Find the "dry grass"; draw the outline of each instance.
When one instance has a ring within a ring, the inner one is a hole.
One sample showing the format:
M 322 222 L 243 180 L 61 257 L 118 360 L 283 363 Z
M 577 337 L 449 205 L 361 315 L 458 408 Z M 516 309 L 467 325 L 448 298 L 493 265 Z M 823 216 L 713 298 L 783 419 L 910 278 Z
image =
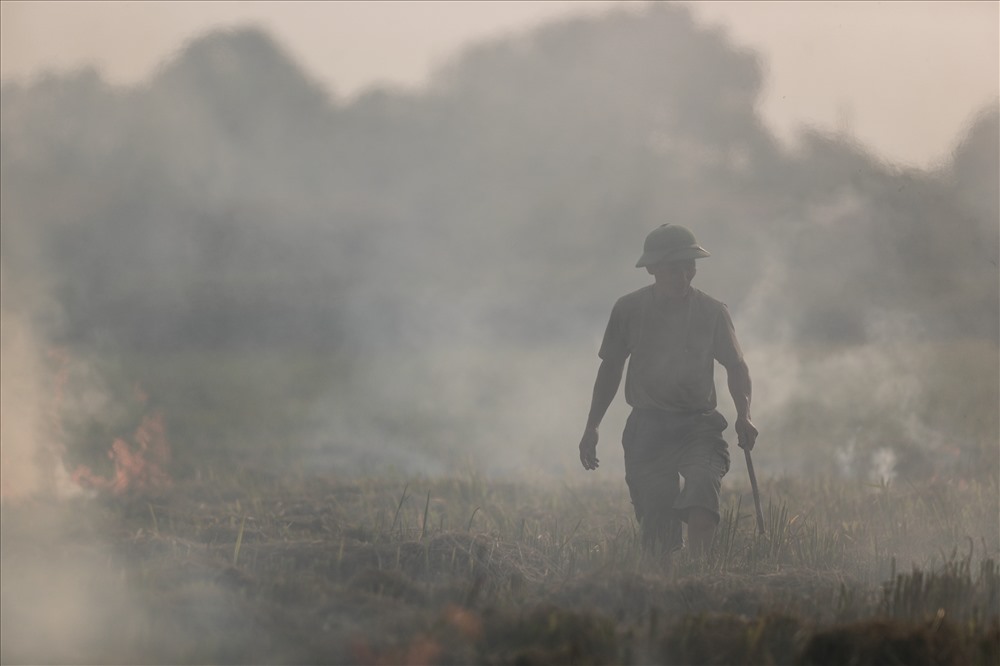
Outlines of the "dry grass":
M 837 482 L 773 482 L 767 486 L 767 533 L 757 536 L 748 503 L 731 493 L 712 558 L 706 563 L 680 557 L 671 576 L 642 557 L 627 498 L 620 485 L 555 488 L 469 479 L 396 479 L 274 478 L 245 474 L 237 478 L 182 483 L 157 500 L 85 500 L 3 505 L 3 581 L 36 567 L 42 573 L 75 566 L 100 585 L 83 600 L 110 609 L 83 627 L 68 627 L 73 642 L 60 646 L 9 638 L 31 630 L 31 587 L 4 591 L 4 662 L 47 661 L 158 663 L 525 663 L 775 663 L 995 663 L 1000 650 L 1000 592 L 995 482 L 915 488 L 870 487 Z

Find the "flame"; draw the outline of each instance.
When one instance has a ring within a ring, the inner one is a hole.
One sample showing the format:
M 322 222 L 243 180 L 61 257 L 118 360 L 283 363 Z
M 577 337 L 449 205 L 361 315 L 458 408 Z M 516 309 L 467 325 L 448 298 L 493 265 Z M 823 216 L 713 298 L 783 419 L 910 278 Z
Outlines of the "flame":
M 145 412 L 130 440 L 118 438 L 111 441 L 108 456 L 113 462 L 114 472 L 110 478 L 103 478 L 84 465 L 69 472 L 67 449 L 70 438 L 64 420 L 71 412 L 80 411 L 83 416 L 93 416 L 96 409 L 90 401 L 96 395 L 106 397 L 100 382 L 95 382 L 95 369 L 76 359 L 68 348 L 47 346 L 36 332 L 28 315 L 9 309 L 6 297 L 0 305 L 0 459 L 0 502 L 21 501 L 42 495 L 68 498 L 82 495 L 87 488 L 117 495 L 138 495 L 159 493 L 173 485 L 166 469 L 171 456 L 162 412 L 148 412 L 148 395 L 137 384 L 132 388 L 131 399 L 140 409 L 129 410 L 137 416 Z
M 64 424 L 68 399 L 75 394 L 74 377 L 83 376 L 83 391 L 89 390 L 87 366 L 76 361 L 68 349 L 59 346 L 41 352 L 27 333 L 14 328 L 4 320 L 3 387 L 3 477 L 0 486 L 0 497 L 5 501 L 17 501 L 41 494 L 52 494 L 63 499 L 78 496 L 88 490 L 121 497 L 153 496 L 168 490 L 173 483 L 167 470 L 171 457 L 163 412 L 147 410 L 148 394 L 137 384 L 133 386 L 130 398 L 144 412 L 131 438 L 114 438 L 106 454 L 113 464 L 113 471 L 109 477 L 99 475 L 86 465 L 80 465 L 71 472 L 67 462 L 67 444 L 69 437 Z
M 164 414 L 160 411 L 144 414 L 132 437 L 133 446 L 120 437 L 115 439 L 107 454 L 114 464 L 114 474 L 110 477 L 103 477 L 96 474 L 87 466 L 81 464 L 71 475 L 72 480 L 81 487 L 110 493 L 116 496 L 145 496 L 161 494 L 172 486 L 172 480 L 166 468 L 170 461 L 171 453 L 166 434 Z M 138 403 L 144 405 L 148 402 L 148 394 L 136 383 L 132 390 L 132 397 Z
M 482 621 L 478 615 L 470 610 L 454 604 L 450 604 L 443 610 L 443 617 L 446 623 L 457 629 L 460 634 L 465 637 L 472 640 L 477 640 L 481 637 L 483 632 Z
M 442 641 L 448 638 L 442 637 L 435 638 L 420 632 L 407 643 L 401 646 L 389 647 L 379 650 L 374 647 L 364 638 L 356 637 L 351 644 L 354 659 L 357 663 L 367 666 L 428 666 L 435 663 L 439 663 L 445 652 Z M 475 612 L 455 604 L 450 604 L 443 609 L 441 615 L 442 625 L 449 627 L 458 633 L 454 636 L 466 641 L 475 642 L 482 638 L 483 632 L 482 620 Z
M 115 469 L 112 477 L 103 477 L 96 474 L 87 466 L 81 464 L 71 475 L 72 480 L 82 487 L 111 493 L 116 496 L 136 496 L 155 495 L 167 490 L 172 486 L 172 480 L 166 468 L 170 460 L 170 451 L 162 412 L 158 411 L 143 417 L 133 436 L 133 446 L 121 438 L 115 439 L 107 455 L 113 461 Z
M 439 642 L 426 635 L 418 635 L 404 648 L 391 648 L 381 651 L 376 651 L 365 639 L 355 639 L 352 643 L 352 652 L 357 663 L 367 666 L 429 666 L 438 662 L 443 650 Z

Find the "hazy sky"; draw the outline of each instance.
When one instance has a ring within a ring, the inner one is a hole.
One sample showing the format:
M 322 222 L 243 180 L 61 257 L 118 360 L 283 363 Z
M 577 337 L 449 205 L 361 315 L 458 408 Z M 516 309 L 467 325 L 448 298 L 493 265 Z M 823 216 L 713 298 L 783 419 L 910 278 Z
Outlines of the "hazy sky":
M 891 161 L 927 167 L 945 158 L 973 113 L 1000 95 L 1000 2 L 699 2 L 692 5 L 697 18 L 725 28 L 737 44 L 753 48 L 763 54 L 769 73 L 760 112 L 778 135 L 790 141 L 803 123 L 848 130 Z M 604 1 L 484 2 L 86 2 L 24 2 L 4 0 L 0 4 L 0 76 L 4 80 L 26 80 L 46 70 L 64 70 L 92 63 L 114 84 L 135 84 L 193 37 L 220 26 L 259 24 L 271 32 L 314 78 L 324 83 L 342 100 L 374 84 L 421 86 L 433 69 L 470 41 L 499 36 L 566 15 L 604 12 L 616 7 L 639 10 L 644 3 Z

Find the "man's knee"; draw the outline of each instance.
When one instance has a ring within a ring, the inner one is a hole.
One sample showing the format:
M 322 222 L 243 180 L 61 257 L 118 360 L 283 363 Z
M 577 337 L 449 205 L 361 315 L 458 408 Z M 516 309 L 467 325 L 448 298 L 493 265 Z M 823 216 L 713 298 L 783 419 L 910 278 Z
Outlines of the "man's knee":
M 688 509 L 687 516 L 687 521 L 690 528 L 713 528 L 719 523 L 720 519 L 718 514 L 706 508 L 695 506 Z

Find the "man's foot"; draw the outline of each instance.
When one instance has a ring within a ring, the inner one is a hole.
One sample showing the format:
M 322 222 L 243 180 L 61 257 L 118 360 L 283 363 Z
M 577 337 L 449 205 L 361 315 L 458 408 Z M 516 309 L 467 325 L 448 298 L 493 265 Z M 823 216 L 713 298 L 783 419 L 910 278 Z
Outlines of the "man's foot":
M 660 555 L 659 563 L 660 573 L 665 577 L 672 580 L 675 576 L 675 559 L 672 553 L 667 553 L 661 556 Z
M 644 573 L 651 575 L 666 577 L 672 579 L 675 575 L 675 557 L 678 553 L 665 552 L 667 553 L 659 553 L 646 550 L 643 553 L 640 562 L 640 570 Z

